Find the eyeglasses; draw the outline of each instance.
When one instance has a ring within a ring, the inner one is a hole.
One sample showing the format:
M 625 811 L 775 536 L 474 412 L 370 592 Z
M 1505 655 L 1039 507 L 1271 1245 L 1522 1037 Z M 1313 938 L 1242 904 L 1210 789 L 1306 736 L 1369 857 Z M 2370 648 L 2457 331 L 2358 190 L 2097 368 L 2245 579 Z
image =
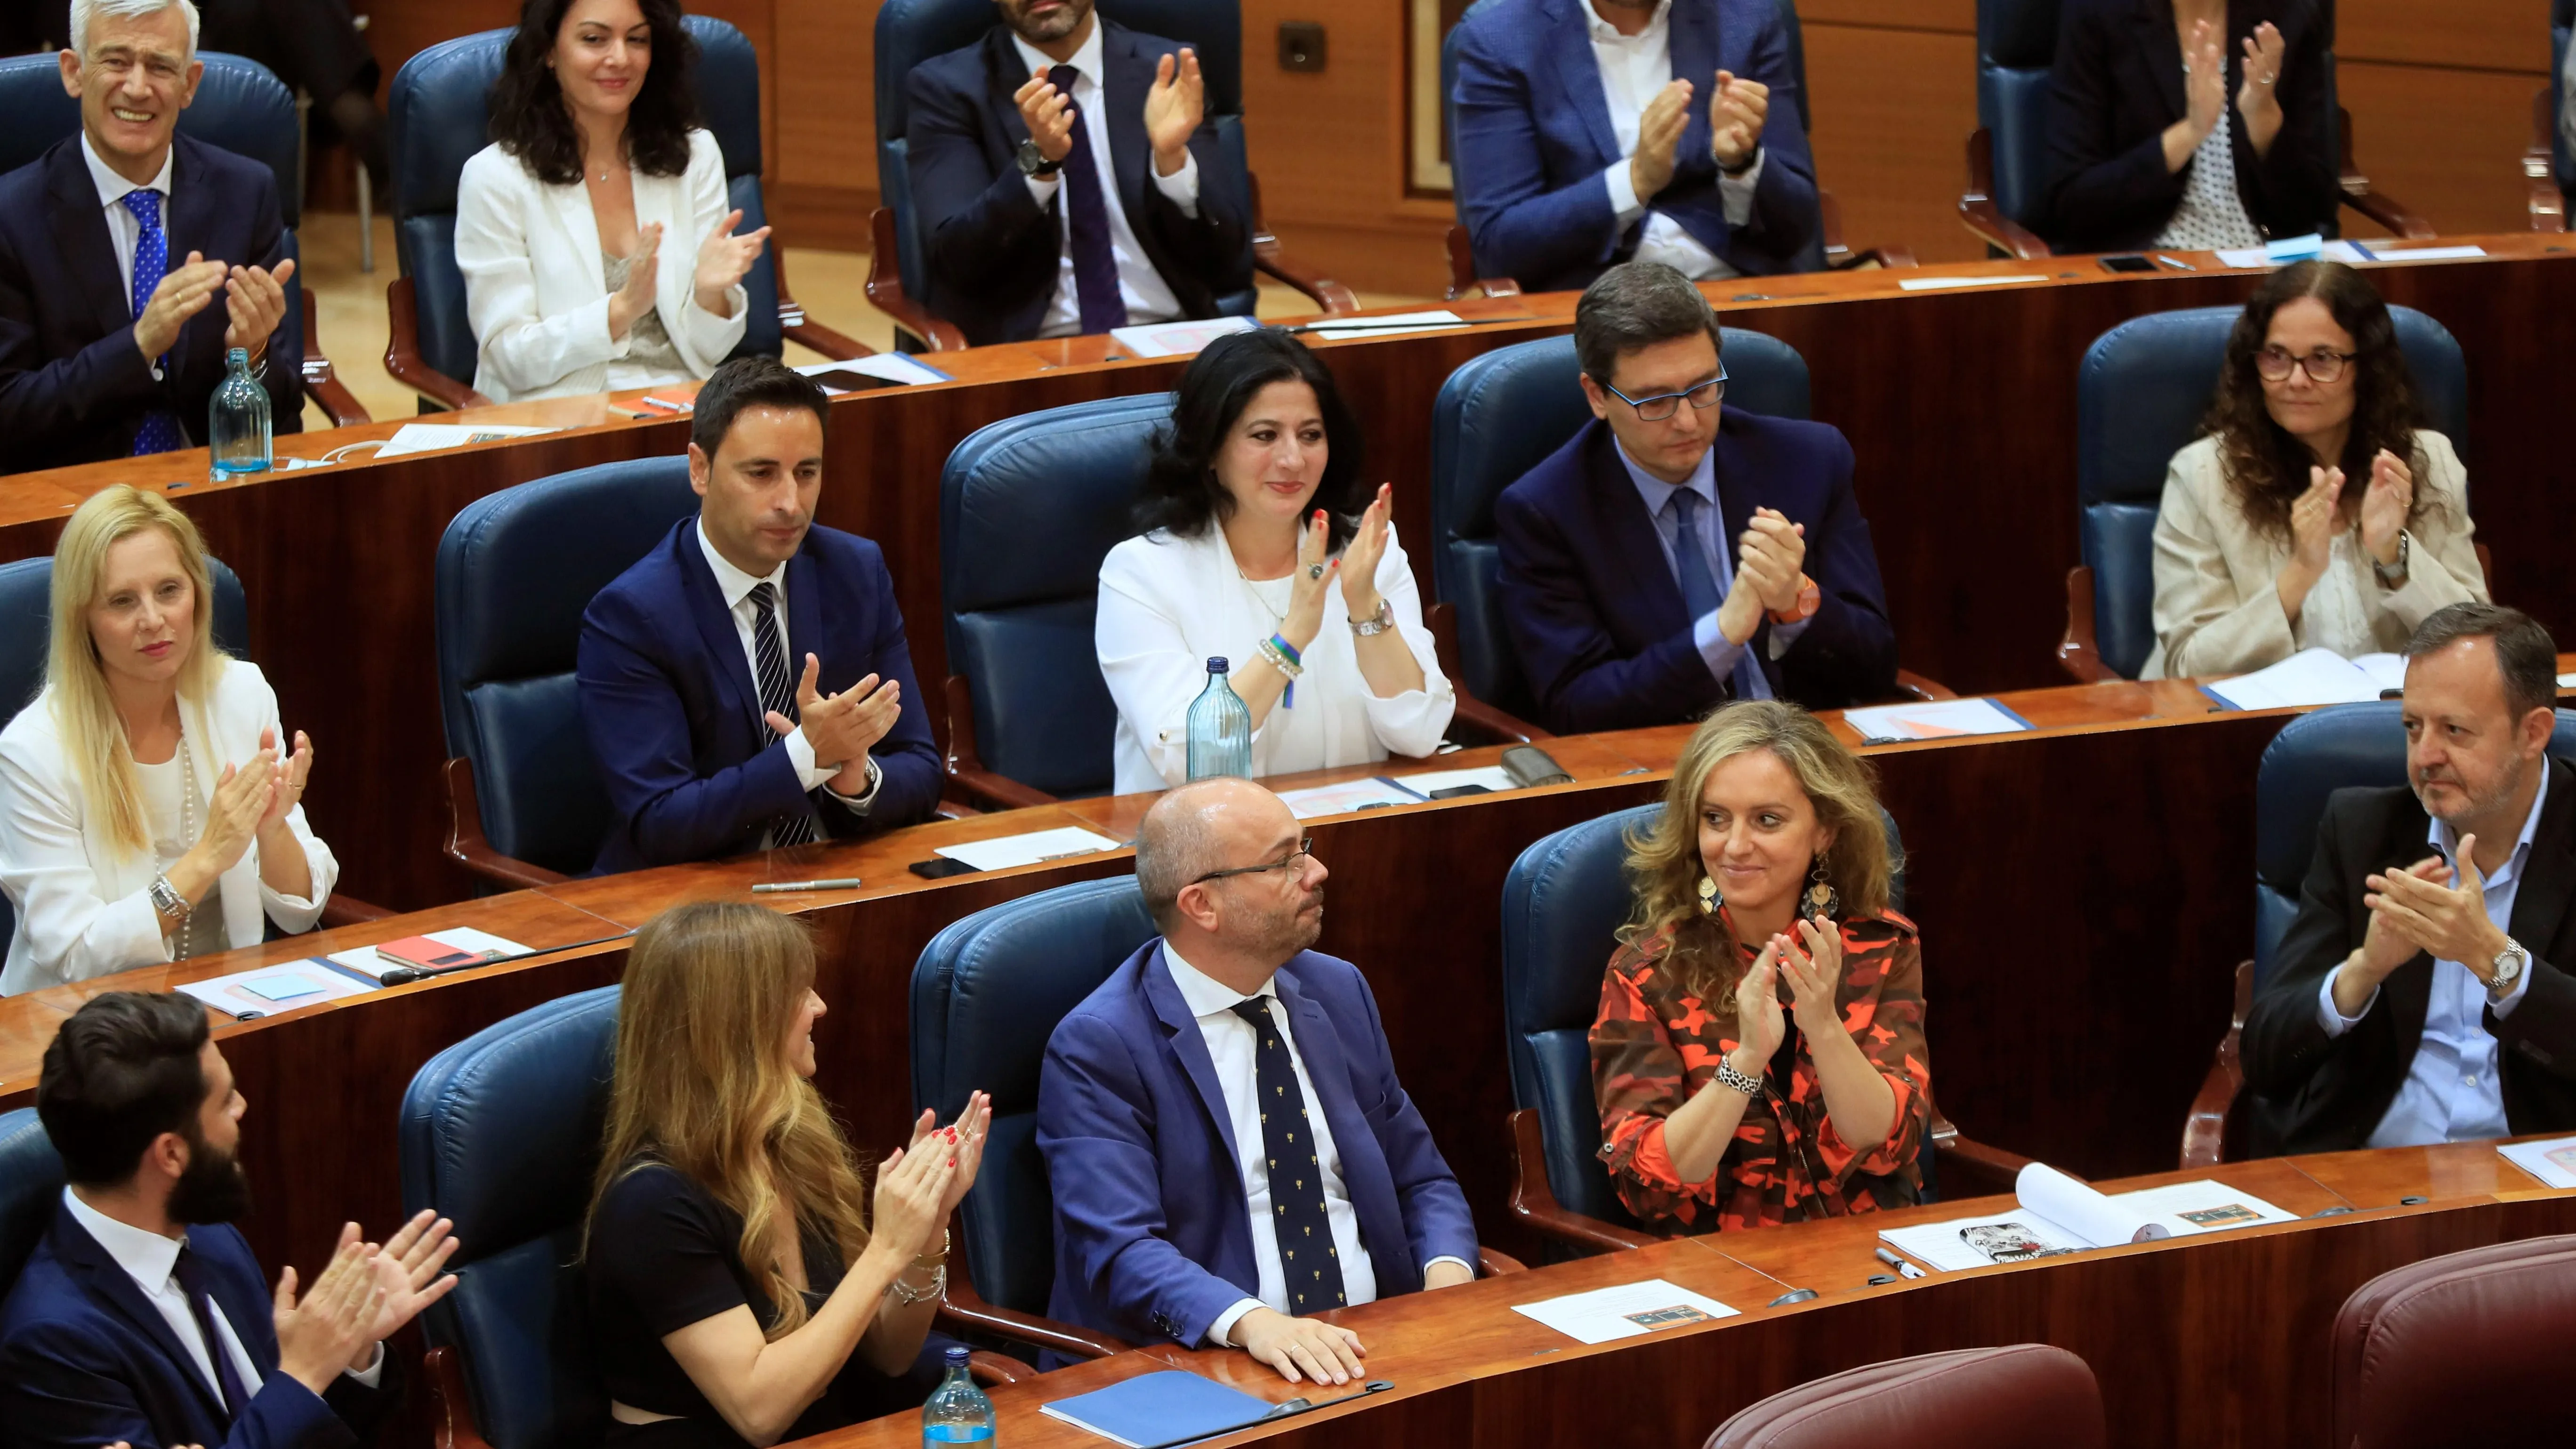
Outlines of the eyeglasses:
M 1293 870 L 1312 857 L 1312 836 L 1302 836 L 1299 841 L 1297 849 L 1282 860 L 1262 865 L 1229 868 L 1213 871 L 1196 878 L 1193 884 L 1208 882 L 1229 877 Z
M 1693 408 L 1703 410 L 1718 406 L 1723 397 L 1727 374 L 1721 361 L 1717 378 L 1682 391 L 1657 395 L 1641 399 L 1631 398 L 1606 381 L 1599 383 L 1603 388 L 1633 408 L 1640 421 L 1666 421 L 1675 415 L 1682 400 L 1687 399 Z
M 2267 381 L 2280 382 L 2288 379 L 2294 367 L 2303 370 L 2311 381 L 2320 384 L 2330 384 L 2339 380 L 2347 366 L 2357 355 L 2319 348 L 2304 357 L 2299 357 L 2278 346 L 2267 346 L 2258 353 L 2255 360 L 2258 373 Z

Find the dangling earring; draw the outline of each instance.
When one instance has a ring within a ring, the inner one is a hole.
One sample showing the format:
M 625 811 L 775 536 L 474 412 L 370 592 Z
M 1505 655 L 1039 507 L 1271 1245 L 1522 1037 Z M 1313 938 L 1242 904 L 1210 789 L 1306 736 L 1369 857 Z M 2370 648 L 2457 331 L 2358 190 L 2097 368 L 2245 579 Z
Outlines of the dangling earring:
M 1842 909 L 1838 890 L 1828 881 L 1824 858 L 1820 855 L 1814 858 L 1807 888 L 1804 893 L 1802 914 L 1811 918 L 1838 918 Z
M 1704 874 L 1696 889 L 1698 909 L 1703 916 L 1713 917 L 1724 904 L 1714 879 Z

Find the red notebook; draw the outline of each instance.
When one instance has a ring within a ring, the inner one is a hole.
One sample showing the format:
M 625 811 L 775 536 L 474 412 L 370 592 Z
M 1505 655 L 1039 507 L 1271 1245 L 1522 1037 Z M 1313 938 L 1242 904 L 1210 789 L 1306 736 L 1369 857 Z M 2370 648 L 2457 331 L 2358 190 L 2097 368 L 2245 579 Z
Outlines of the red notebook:
M 447 945 L 423 935 L 380 944 L 375 948 L 379 956 L 396 964 L 436 971 L 454 969 L 488 959 L 483 953 Z

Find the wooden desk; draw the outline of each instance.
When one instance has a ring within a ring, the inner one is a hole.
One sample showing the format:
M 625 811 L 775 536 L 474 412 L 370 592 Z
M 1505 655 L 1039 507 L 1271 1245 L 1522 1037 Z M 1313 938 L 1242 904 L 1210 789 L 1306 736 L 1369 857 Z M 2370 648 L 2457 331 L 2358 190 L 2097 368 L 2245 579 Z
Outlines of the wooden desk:
M 2063 575 L 2075 561 L 2075 381 L 2082 352 L 2101 331 L 2144 312 L 2240 302 L 2260 278 L 2254 271 L 2111 275 L 2085 257 L 1711 283 L 1729 324 L 1769 331 L 1799 347 L 1813 371 L 1814 416 L 1848 435 L 1906 664 L 1967 693 L 2044 686 L 2059 678 L 2051 653 L 2063 622 Z M 206 483 L 202 454 L 176 454 L 0 480 L 0 560 L 48 553 L 68 509 L 109 481 L 170 485 L 253 599 L 251 652 L 276 685 L 290 722 L 314 734 L 324 766 L 307 807 L 357 896 L 407 910 L 464 896 L 470 883 L 438 853 L 445 823 L 431 581 L 438 537 L 467 502 L 521 482 L 593 463 L 681 452 L 685 422 L 633 420 L 590 398 L 496 408 L 488 420 L 555 424 L 571 431 L 508 444 L 274 474 L 226 487 Z M 2442 320 L 2467 349 L 2474 381 L 2467 458 L 2501 593 L 2564 634 L 2576 633 L 2576 574 L 2559 566 L 2560 362 L 2534 317 L 2576 314 L 2576 266 L 2556 239 L 2527 235 L 2486 239 L 2490 260 L 2374 268 L 2381 290 Z M 938 475 L 953 445 L 982 425 L 1045 407 L 1171 387 L 1180 361 L 1105 361 L 1106 338 L 980 348 L 934 358 L 958 383 L 853 394 L 835 402 L 821 521 L 878 539 L 890 560 L 923 688 L 934 691 L 945 667 L 938 580 Z M 1575 297 L 1561 294 L 1458 304 L 1463 315 L 1524 318 L 1478 329 L 1322 344 L 1365 423 L 1370 473 L 1396 480 L 1399 523 L 1429 592 L 1428 466 L 1432 400 L 1449 372 L 1481 351 L 1568 330 Z M 1908 294 L 1899 281 L 1941 276 L 2044 276 L 2045 282 Z M 281 451 L 308 456 L 395 430 L 394 422 L 283 440 Z
M 1871 1287 L 1879 1229 L 2011 1208 L 2009 1197 L 1945 1203 L 1893 1213 L 1675 1241 L 1323 1315 L 1358 1330 L 1369 1350 L 1364 1372 L 1395 1387 L 1358 1404 L 1211 1441 L 1356 1449 L 1429 1443 L 1539 1449 L 1598 1440 L 1609 1422 L 1621 1443 L 1693 1445 L 1739 1408 L 1825 1374 L 1905 1355 L 2020 1342 L 2050 1342 L 2085 1357 L 2099 1378 L 2113 1445 L 2327 1446 L 2329 1329 L 2344 1298 L 2378 1273 L 2442 1253 L 2576 1229 L 2576 1194 L 2546 1191 L 2482 1142 L 2432 1150 L 2267 1160 L 2103 1184 L 2111 1192 L 2208 1176 L 2303 1216 L 2338 1207 L 2362 1211 Z M 1000 1441 L 1033 1449 L 1085 1449 L 1102 1441 L 1039 1412 L 1039 1406 L 1139 1374 L 1180 1366 L 1274 1400 L 1333 1393 L 1288 1384 L 1239 1353 L 1164 1346 L 1074 1367 L 994 1391 Z M 1511 1310 L 1511 1305 L 1658 1277 L 1740 1309 L 1739 1316 L 1601 1345 L 1583 1346 Z M 811 1449 L 885 1449 L 918 1442 L 919 1416 L 903 1413 L 805 1441 Z M 1791 1287 L 1816 1288 L 1819 1299 L 1779 1309 L 1765 1306 Z M 2493 1190 L 2445 1195 L 2458 1178 L 2486 1174 Z M 2430 1198 L 2417 1206 L 2378 1208 L 2402 1195 Z

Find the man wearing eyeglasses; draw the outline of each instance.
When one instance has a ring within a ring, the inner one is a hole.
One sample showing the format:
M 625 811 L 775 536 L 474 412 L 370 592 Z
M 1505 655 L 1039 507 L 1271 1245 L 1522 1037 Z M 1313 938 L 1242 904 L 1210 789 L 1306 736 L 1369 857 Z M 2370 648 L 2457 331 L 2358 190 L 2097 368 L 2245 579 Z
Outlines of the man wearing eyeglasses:
M 1325 870 L 1286 803 L 1250 781 L 1217 778 L 1174 789 L 1149 809 L 1137 838 L 1137 883 L 1162 936 L 1136 951 L 1054 1029 L 1042 1068 L 1036 1137 L 1054 1193 L 1056 1272 L 1048 1316 L 1133 1341 L 1240 1347 L 1290 1380 L 1342 1385 L 1361 1379 L 1365 1345 L 1354 1331 L 1307 1316 L 1384 1297 L 1471 1281 L 1479 1247 L 1464 1195 L 1398 1080 L 1369 985 L 1351 963 L 1310 950 L 1321 932 Z
M 1663 263 L 1631 262 L 1609 269 L 1583 293 L 1574 334 L 1582 387 L 1596 420 L 1503 492 L 1495 505 L 1501 592 L 1509 634 L 1547 727 L 1565 734 L 1691 721 L 1730 699 L 1786 698 L 1815 709 L 1886 697 L 1894 687 L 1896 647 L 1870 533 L 1852 491 L 1853 452 L 1836 428 L 1722 406 L 1726 383 L 1717 318 L 1694 284 Z

